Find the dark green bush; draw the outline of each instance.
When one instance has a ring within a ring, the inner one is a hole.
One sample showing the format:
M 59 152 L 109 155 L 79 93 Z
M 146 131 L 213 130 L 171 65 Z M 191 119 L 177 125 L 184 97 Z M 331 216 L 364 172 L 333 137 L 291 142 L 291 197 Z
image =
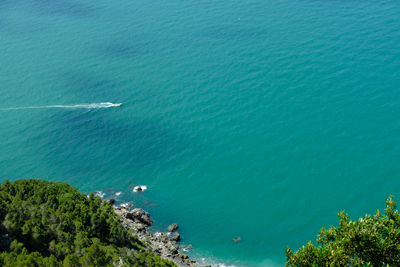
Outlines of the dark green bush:
M 13 181 L 6 181 L 0 188 L 0 266 L 111 266 L 115 265 L 124 266 L 173 266 L 173 264 L 150 253 L 145 252 L 145 245 L 137 239 L 137 237 L 123 228 L 113 210 L 112 206 L 92 194 L 88 196 L 78 192 L 78 190 L 65 183 L 50 182 L 37 179 Z
M 315 246 L 311 241 L 297 251 L 293 252 L 288 248 L 286 250 L 287 261 L 286 266 L 400 266 L 400 217 L 399 213 L 396 209 L 396 203 L 391 195 L 386 201 L 386 205 L 385 214 L 381 214 L 379 210 L 373 215 L 367 215 L 357 221 L 350 220 L 348 215 L 343 212 L 339 212 L 339 226 L 326 229 L 322 228 L 316 240 L 318 246 Z

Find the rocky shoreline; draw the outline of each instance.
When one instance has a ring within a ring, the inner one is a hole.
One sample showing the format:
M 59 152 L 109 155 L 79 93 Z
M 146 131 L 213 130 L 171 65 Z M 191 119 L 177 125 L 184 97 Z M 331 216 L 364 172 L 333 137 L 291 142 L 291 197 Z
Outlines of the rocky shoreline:
M 150 216 L 150 214 L 142 209 L 138 208 L 131 209 L 127 206 L 122 205 L 120 206 L 114 206 L 114 211 L 120 218 L 121 223 L 126 230 L 133 229 L 140 240 L 146 244 L 150 252 L 160 256 L 173 262 L 179 267 L 189 267 L 193 266 L 200 267 L 211 267 L 211 265 L 204 265 L 197 263 L 197 261 L 189 258 L 189 256 L 183 253 L 179 244 L 180 239 L 180 235 L 178 231 L 178 224 L 171 224 L 166 232 L 158 232 L 154 234 L 150 233 L 147 228 L 152 225 L 153 221 Z M 185 248 L 190 249 L 190 245 Z

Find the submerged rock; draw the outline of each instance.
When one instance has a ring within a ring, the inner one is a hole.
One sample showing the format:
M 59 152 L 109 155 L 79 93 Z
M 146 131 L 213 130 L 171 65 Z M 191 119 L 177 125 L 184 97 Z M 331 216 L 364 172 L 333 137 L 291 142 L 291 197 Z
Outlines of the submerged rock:
M 115 194 L 115 190 L 111 189 L 105 189 L 104 191 L 108 194 Z
M 240 237 L 232 238 L 232 241 L 236 243 L 237 243 L 243 239 L 239 236 Z

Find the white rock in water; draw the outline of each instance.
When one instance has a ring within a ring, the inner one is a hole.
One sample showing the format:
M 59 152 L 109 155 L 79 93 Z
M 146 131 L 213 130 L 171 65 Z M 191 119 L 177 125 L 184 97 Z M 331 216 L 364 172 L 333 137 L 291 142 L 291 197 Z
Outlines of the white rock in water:
M 147 186 L 143 185 L 138 185 L 140 186 L 135 186 L 133 190 L 135 192 L 141 192 L 147 190 Z

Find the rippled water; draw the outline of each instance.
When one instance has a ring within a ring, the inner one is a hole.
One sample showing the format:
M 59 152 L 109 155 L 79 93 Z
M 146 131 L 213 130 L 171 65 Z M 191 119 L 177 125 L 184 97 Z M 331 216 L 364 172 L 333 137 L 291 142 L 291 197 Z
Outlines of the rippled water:
M 123 192 L 116 198 L 120 203 L 130 201 L 151 211 L 155 221 L 155 229 L 164 229 L 169 223 L 178 222 L 186 244 L 193 244 L 195 256 L 236 265 L 270 266 L 283 264 L 285 247 L 297 248 L 314 237 L 322 225 L 328 226 L 337 222 L 336 213 L 344 208 L 355 217 L 382 207 L 388 194 L 399 195 L 400 151 L 400 1 L 320 1 L 316 0 L 184 1 L 24 0 L 0 0 L 0 180 L 37 177 L 69 182 L 84 192 L 100 190 L 111 196 L 116 192 Z M 43 107 L 84 105 L 108 102 L 124 104 L 113 108 L 47 108 Z M 149 189 L 140 194 L 132 193 L 132 185 L 145 184 Z M 243 240 L 235 244 L 231 239 L 239 236 Z

